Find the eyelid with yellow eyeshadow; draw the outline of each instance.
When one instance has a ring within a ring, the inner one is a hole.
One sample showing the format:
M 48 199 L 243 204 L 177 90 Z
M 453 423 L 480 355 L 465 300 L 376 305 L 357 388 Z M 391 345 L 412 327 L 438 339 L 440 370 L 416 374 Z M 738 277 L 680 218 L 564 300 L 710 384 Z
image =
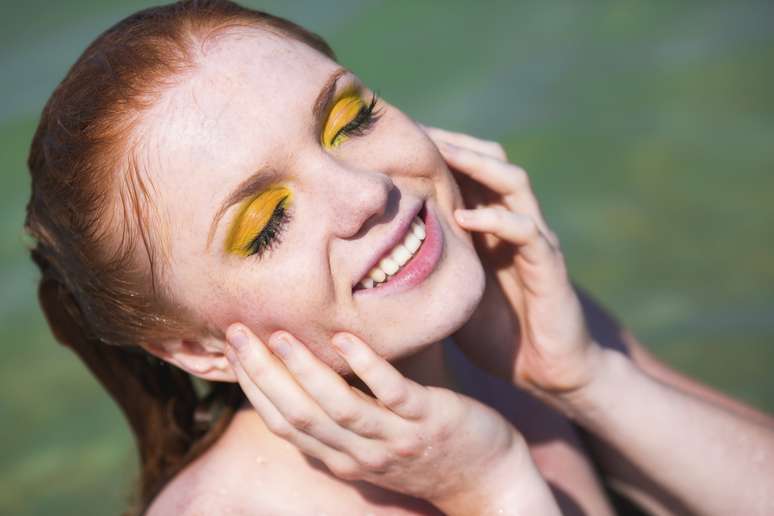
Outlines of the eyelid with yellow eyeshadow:
M 226 252 L 245 257 L 255 254 L 261 254 L 279 242 L 279 238 L 289 218 L 288 205 L 292 199 L 292 193 L 286 186 L 272 186 L 256 196 L 244 202 L 234 218 L 227 235 L 225 247 Z M 363 98 L 362 86 L 355 84 L 343 90 L 333 104 L 326 117 L 324 126 L 320 136 L 321 142 L 325 147 L 332 148 L 340 144 L 349 136 L 365 134 L 381 114 L 375 108 L 377 97 L 374 93 L 368 106 Z
M 260 254 L 276 242 L 283 228 L 289 217 L 287 210 L 288 205 L 292 200 L 292 192 L 286 186 L 274 186 L 265 190 L 255 197 L 246 201 L 235 217 L 230 227 L 226 241 L 225 249 L 229 253 L 247 257 L 254 254 Z
M 365 134 L 378 119 L 381 114 L 375 108 L 377 101 L 377 96 L 373 93 L 370 103 L 366 105 L 361 90 L 349 88 L 342 93 L 334 103 L 327 116 L 320 138 L 323 146 L 329 148 L 334 148 L 343 142 L 348 136 Z

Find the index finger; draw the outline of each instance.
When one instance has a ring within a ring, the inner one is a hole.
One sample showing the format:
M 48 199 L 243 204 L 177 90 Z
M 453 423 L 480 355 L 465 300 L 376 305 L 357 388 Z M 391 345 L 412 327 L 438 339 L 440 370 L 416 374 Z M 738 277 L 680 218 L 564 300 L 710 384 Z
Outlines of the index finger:
M 304 344 L 286 331 L 278 331 L 269 340 L 269 345 L 284 363 L 288 370 L 311 398 L 317 402 L 330 418 L 341 426 L 364 437 L 382 437 L 389 429 L 389 422 L 384 416 L 395 417 L 388 413 L 383 414 L 384 408 L 380 407 L 372 398 L 358 396 L 359 391 L 347 384 L 345 380 L 332 369 L 312 354 Z
M 477 151 L 444 141 L 439 141 L 438 147 L 447 163 L 460 172 L 485 185 L 495 192 L 504 195 L 516 194 L 524 188 L 529 186 L 529 179 L 525 171 L 517 166 Z
M 368 387 L 377 399 L 393 412 L 406 419 L 418 419 L 425 415 L 425 398 L 422 386 L 405 377 L 387 361 L 378 355 L 364 342 L 353 335 L 344 333 L 340 333 L 333 337 L 332 342 L 341 355 L 347 362 L 353 371 Z
M 485 140 L 463 133 L 454 132 L 434 127 L 421 125 L 424 130 L 437 145 L 440 142 L 446 142 L 470 149 L 503 161 L 507 160 L 507 156 L 503 147 L 498 143 L 493 141 Z
M 521 168 L 516 165 L 502 161 L 469 149 L 446 143 L 439 146 L 446 161 L 455 169 L 503 196 L 506 203 L 513 210 L 522 212 L 532 217 L 553 247 L 559 247 L 559 241 L 555 234 L 550 230 L 531 187 L 528 174 Z

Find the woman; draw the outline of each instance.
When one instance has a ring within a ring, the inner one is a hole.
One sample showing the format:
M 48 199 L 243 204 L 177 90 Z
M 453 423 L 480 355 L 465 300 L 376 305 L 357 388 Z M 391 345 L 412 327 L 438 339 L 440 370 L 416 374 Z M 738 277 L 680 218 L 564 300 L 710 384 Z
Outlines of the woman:
M 88 48 L 49 100 L 33 142 L 29 164 L 34 179 L 26 227 L 39 242 L 32 254 L 43 272 L 39 295 L 54 334 L 83 358 L 125 411 L 138 439 L 143 467 L 141 510 L 151 514 L 244 513 L 431 513 L 435 507 L 450 513 L 552 513 L 558 509 L 542 478 L 550 480 L 564 513 L 607 514 L 610 507 L 569 423 L 508 385 L 480 372 L 441 341 L 459 329 L 458 342 L 474 359 L 571 415 L 607 441 L 609 427 L 628 437 L 599 452 L 612 471 L 623 462 L 612 453 L 634 441 L 637 466 L 652 448 L 626 420 L 591 419 L 617 400 L 601 402 L 619 378 L 606 373 L 622 367 L 587 334 L 580 304 L 564 275 L 561 255 L 519 170 L 503 162 L 499 149 L 464 137 L 422 128 L 378 98 L 332 59 L 332 52 L 319 38 L 288 22 L 222 2 L 186 2 L 136 14 L 107 31 Z M 661 497 L 635 474 L 621 473 L 621 484 L 646 504 Z M 660 487 L 702 507 L 693 490 L 677 481 Z M 454 213 L 464 204 L 446 163 L 461 173 L 467 204 L 481 209 Z M 352 369 L 366 384 L 353 391 L 331 370 L 347 375 Z M 467 230 L 488 232 L 477 248 L 487 263 L 486 274 Z M 201 401 L 189 374 L 214 383 Z M 538 468 L 528 459 L 523 441 L 503 415 L 526 435 Z M 449 395 L 452 387 L 497 408 L 501 416 L 468 397 Z M 652 394 L 645 378 L 642 397 L 668 398 L 672 392 Z M 237 380 L 254 407 L 243 406 Z M 750 442 L 769 443 L 762 429 Z M 752 431 L 734 416 L 732 427 Z M 644 472 L 648 480 L 659 474 L 655 466 Z M 174 368 L 148 360 L 153 354 Z M 395 361 L 403 375 L 383 361 Z

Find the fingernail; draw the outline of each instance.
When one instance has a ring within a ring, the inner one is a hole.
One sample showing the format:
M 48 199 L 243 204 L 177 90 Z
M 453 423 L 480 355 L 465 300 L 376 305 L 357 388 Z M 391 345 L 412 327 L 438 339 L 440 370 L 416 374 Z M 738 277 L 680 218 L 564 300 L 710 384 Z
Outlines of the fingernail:
M 351 352 L 353 344 L 350 338 L 344 335 L 337 335 L 332 341 L 334 346 L 340 353 L 345 355 Z
M 229 338 L 229 342 L 236 352 L 241 352 L 247 347 L 248 343 L 248 338 L 244 330 L 240 329 L 235 329 L 230 333 Z
M 285 359 L 290 355 L 291 349 L 290 343 L 288 339 L 285 335 L 279 335 L 281 336 L 276 336 L 270 340 L 271 346 L 273 351 L 282 358 Z

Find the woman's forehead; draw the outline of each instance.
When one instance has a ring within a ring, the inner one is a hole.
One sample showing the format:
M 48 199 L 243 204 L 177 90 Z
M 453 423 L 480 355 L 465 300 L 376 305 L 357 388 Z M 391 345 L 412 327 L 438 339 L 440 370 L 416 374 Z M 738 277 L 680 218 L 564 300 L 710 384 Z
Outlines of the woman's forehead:
M 310 129 L 313 120 L 312 107 L 322 86 L 339 65 L 327 57 L 301 42 L 261 31 L 243 36 L 239 35 L 219 39 L 216 45 L 210 45 L 191 74 L 170 89 L 143 118 L 144 132 L 151 141 L 150 152 L 156 153 L 165 175 L 181 171 L 189 174 L 199 166 L 205 165 L 210 169 L 217 164 L 218 168 L 239 170 L 265 160 L 276 148 L 287 147 L 292 137 Z
M 158 196 L 156 200 L 172 220 L 185 221 L 184 227 L 177 229 L 199 236 L 206 233 L 205 223 L 211 219 L 214 203 L 255 169 L 281 165 L 279 158 L 301 140 L 303 132 L 312 133 L 314 121 L 313 107 L 323 85 L 341 67 L 329 58 L 300 42 L 280 36 L 259 32 L 243 36 L 229 36 L 209 45 L 194 70 L 168 90 L 142 118 L 140 133 L 149 166 L 146 171 Z
M 177 91 L 171 91 L 171 107 L 193 118 L 199 118 L 198 122 L 222 121 L 225 116 L 272 122 L 272 116 L 303 108 L 311 102 L 327 77 L 338 65 L 330 59 L 307 45 L 293 39 L 262 31 L 252 31 L 244 35 L 240 34 L 218 39 L 217 44 L 211 44 L 202 52 L 197 65 L 188 80 L 182 82 Z
M 225 86 L 238 86 L 246 83 L 252 88 L 257 88 L 261 91 L 277 93 L 277 87 L 294 91 L 300 91 L 311 86 L 317 73 L 324 75 L 326 70 L 336 66 L 331 59 L 304 43 L 289 37 L 259 29 L 252 29 L 234 33 L 227 33 L 204 46 L 197 59 L 198 65 L 196 73 L 202 81 Z

